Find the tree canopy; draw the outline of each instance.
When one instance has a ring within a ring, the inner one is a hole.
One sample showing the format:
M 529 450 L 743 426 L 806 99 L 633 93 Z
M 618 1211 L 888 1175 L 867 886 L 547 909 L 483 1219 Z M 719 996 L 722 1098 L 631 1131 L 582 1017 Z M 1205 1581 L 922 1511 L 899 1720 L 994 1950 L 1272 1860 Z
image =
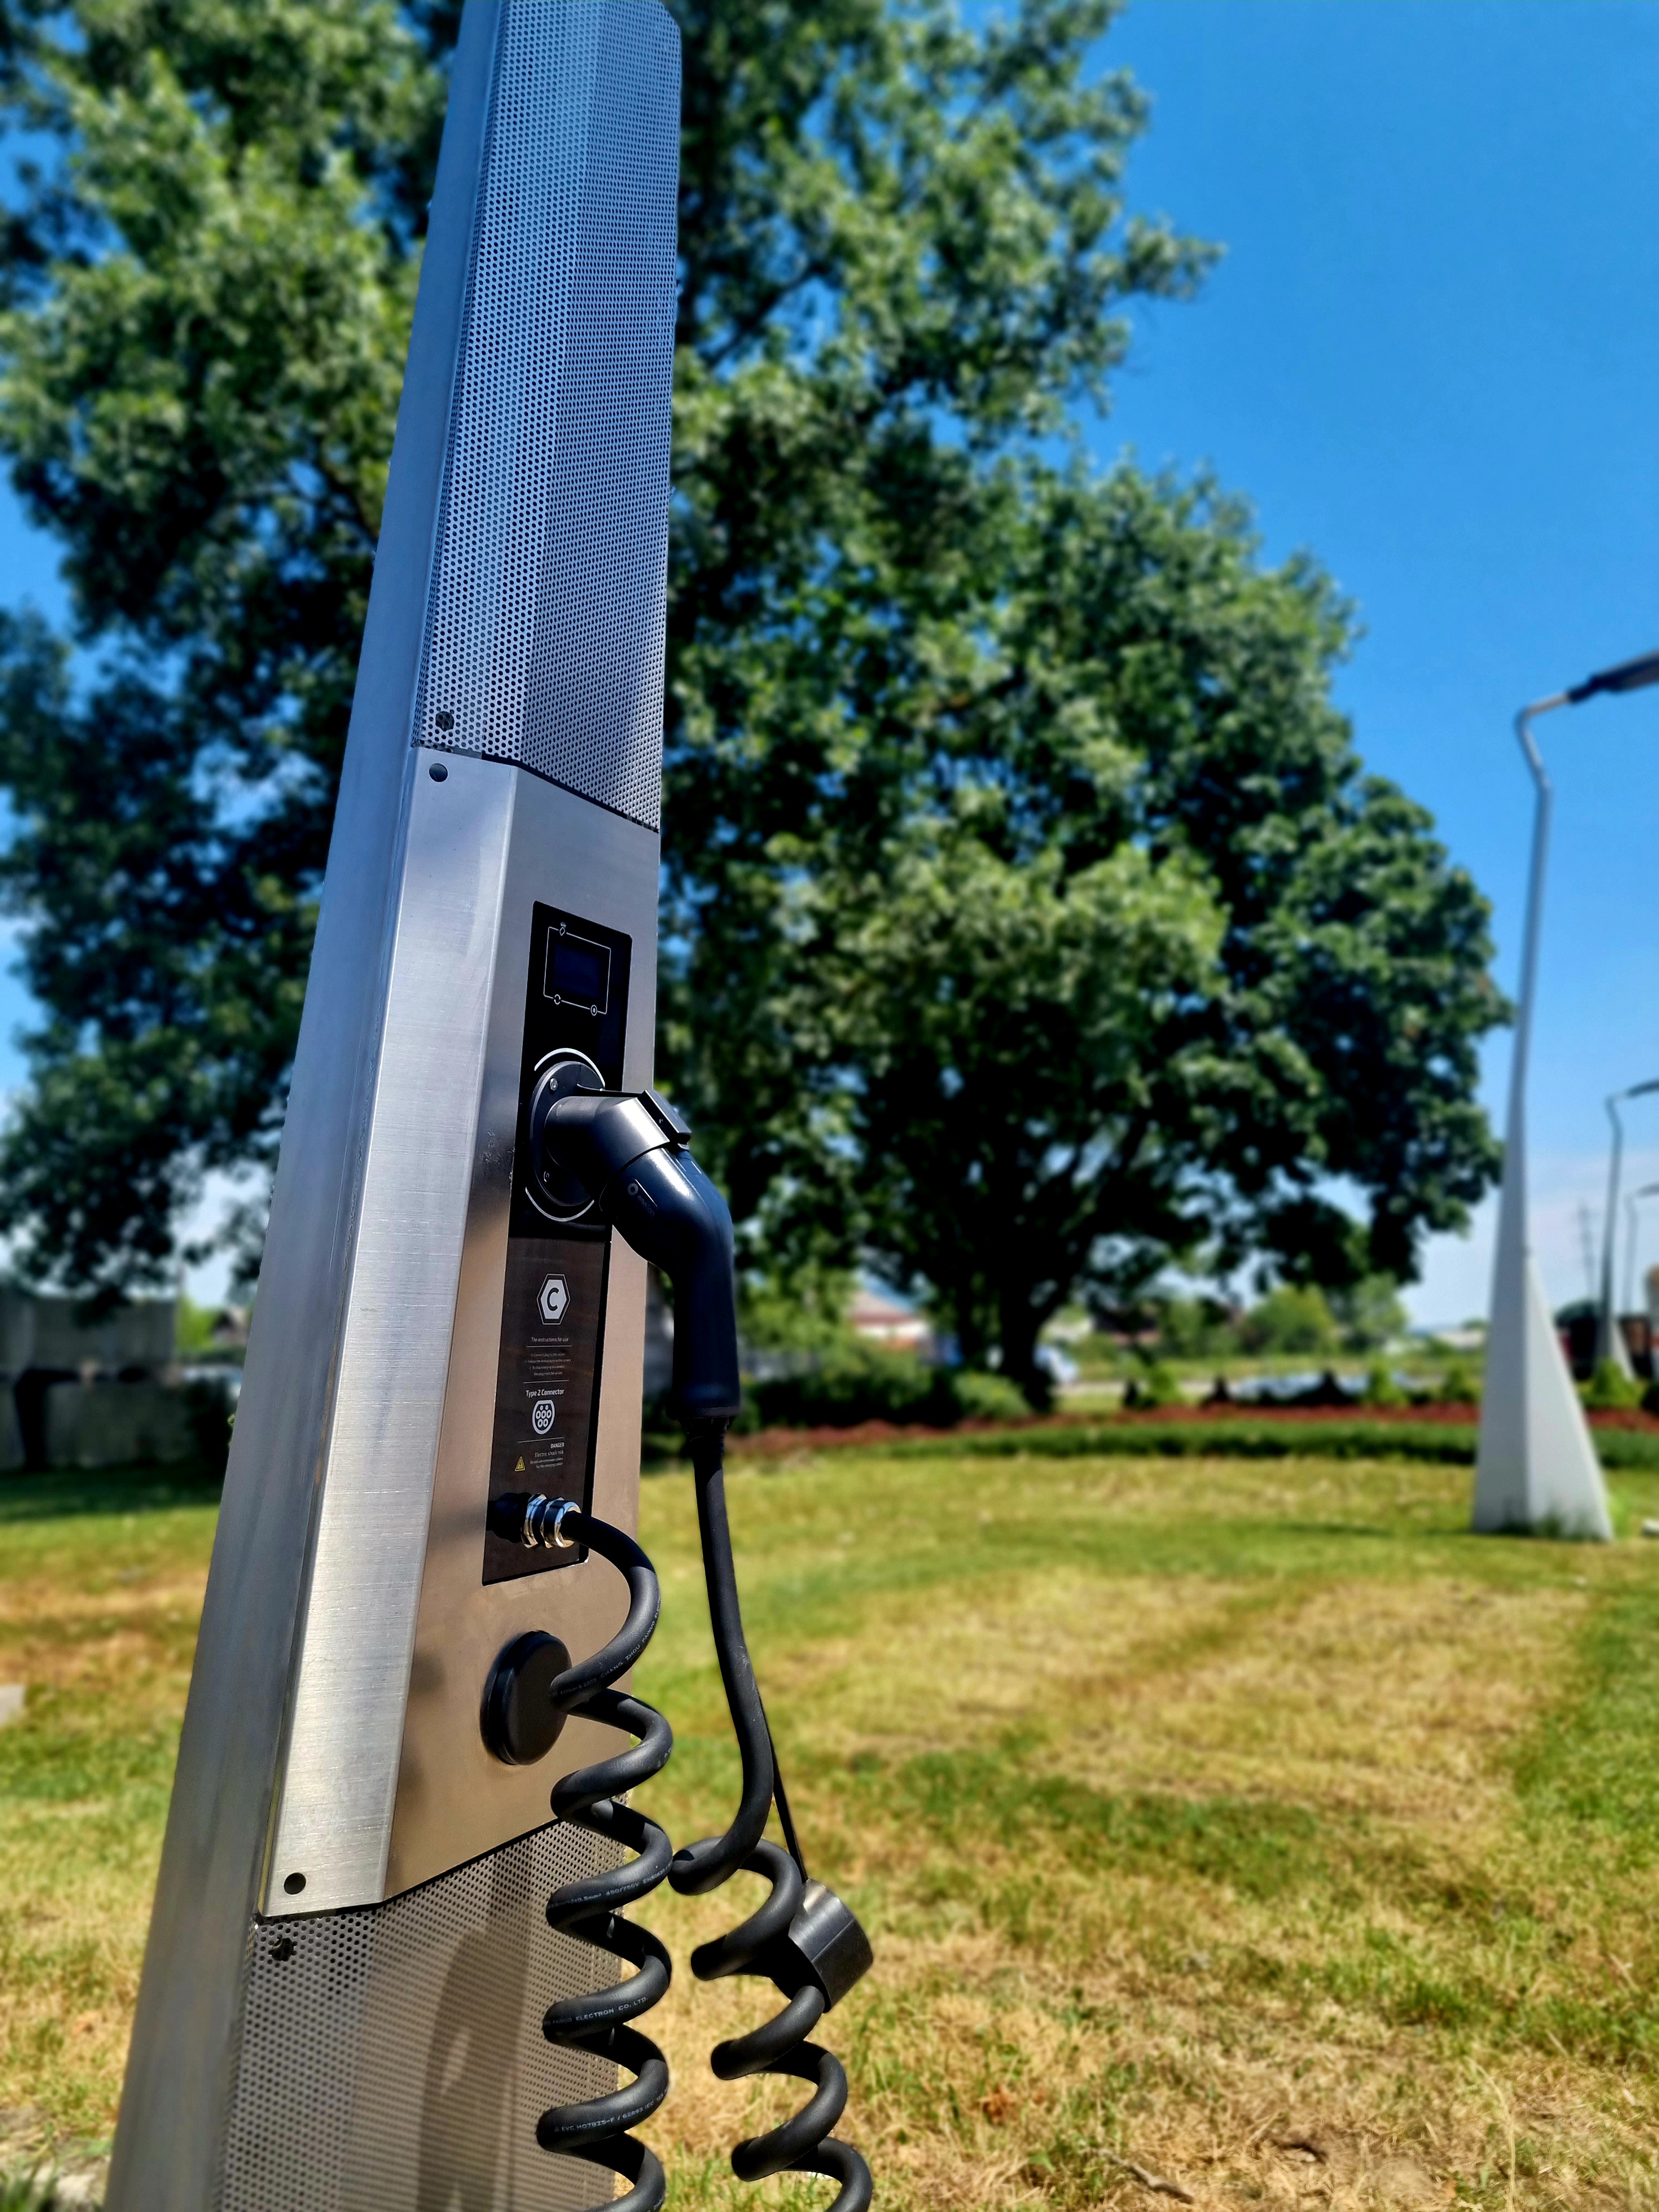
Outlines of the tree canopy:
M 1119 1286 L 1178 1252 L 1223 1265 L 1259 1249 L 1293 1279 L 1408 1273 L 1420 1231 L 1456 1224 L 1493 1170 L 1492 1144 L 1473 1099 L 1474 1039 L 1493 1018 L 1483 904 L 1407 799 L 1364 775 L 1328 695 L 1348 617 L 1311 563 L 1264 569 L 1241 510 L 1214 492 L 1053 459 L 1079 408 L 1104 402 L 1136 299 L 1189 293 L 1210 252 L 1127 208 L 1124 167 L 1146 108 L 1127 76 L 1096 67 L 1109 0 L 1034 0 L 969 24 L 941 0 L 676 0 L 685 68 L 666 736 L 662 1075 L 692 1103 L 756 1254 L 782 1263 L 872 1264 L 932 1295 L 968 1346 L 1028 1375 L 1036 1326 L 1075 1285 Z M 33 1080 L 0 1147 L 0 1215 L 33 1266 L 80 1288 L 135 1285 L 169 1267 L 179 1216 L 209 1169 L 270 1159 L 278 1134 L 356 665 L 457 9 L 377 0 L 0 0 L 5 96 L 33 173 L 9 223 L 0 346 L 0 441 L 27 506 L 64 544 L 75 639 L 14 615 L 0 637 L 0 771 L 20 825 L 0 871 L 46 1022 L 29 1044 Z M 1370 1211 L 1359 1230 L 1330 1195 L 1343 1182 Z
M 1207 489 L 1151 482 L 1127 467 L 1103 479 L 1027 465 L 999 471 L 957 545 L 948 589 L 895 568 L 874 591 L 833 569 L 814 586 L 820 604 L 766 651 L 751 638 L 753 766 L 731 779 L 732 819 L 714 825 L 726 881 L 702 917 L 688 972 L 699 1018 L 687 1056 L 724 1138 L 726 1180 L 768 1224 L 767 1246 L 805 1255 L 853 1236 L 902 1286 L 924 1285 L 974 1362 L 997 1347 L 1006 1370 L 1040 1391 L 1035 1343 L 1042 1323 L 1081 1286 L 1108 1304 L 1133 1294 L 1170 1259 L 1224 1276 L 1255 1254 L 1287 1279 L 1341 1285 L 1377 1271 L 1408 1278 L 1422 1231 L 1459 1225 L 1495 1164 L 1474 1090 L 1476 1040 L 1495 1017 L 1485 902 L 1433 839 L 1423 810 L 1362 769 L 1328 689 L 1349 619 L 1326 580 L 1305 561 L 1264 570 L 1243 511 Z M 831 700 L 808 810 L 768 793 L 772 712 L 798 730 L 800 700 Z
M 141 1281 L 167 1270 L 177 1215 L 206 1169 L 270 1158 L 279 1130 L 368 584 L 458 9 L 371 0 L 4 0 L 0 25 L 9 111 L 33 167 L 9 232 L 0 440 L 30 513 L 59 537 L 91 681 L 72 682 L 67 641 L 15 617 L 5 624 L 0 772 L 21 823 L 3 880 L 25 929 L 23 972 L 49 1017 L 29 1046 L 33 1079 L 0 1156 L 0 1208 L 29 1260 L 82 1285 Z M 1116 179 L 1142 110 L 1127 79 L 1083 84 L 1082 59 L 1109 13 L 1098 0 L 1030 0 L 1008 26 L 969 33 L 943 5 L 728 0 L 679 9 L 685 67 L 673 634 L 677 720 L 720 724 L 721 655 L 870 501 L 923 529 L 963 471 L 959 446 L 1049 424 L 1071 392 L 1097 385 L 1126 343 L 1116 301 L 1188 285 L 1202 257 L 1157 226 L 1123 222 Z M 679 780 L 676 854 L 696 854 L 700 832 Z
M 208 1170 L 273 1158 L 298 1023 L 374 549 L 445 94 L 434 57 L 453 33 L 453 10 L 398 11 L 383 0 L 96 1 L 70 9 L 9 0 L 0 18 L 9 119 L 24 132 L 23 204 L 10 223 L 0 341 L 0 441 L 28 512 L 58 538 L 76 616 L 72 641 L 13 615 L 0 628 L 0 773 L 19 823 L 0 872 L 11 908 L 23 916 L 22 970 L 47 1017 L 27 1046 L 33 1080 L 0 1147 L 0 1216 L 20 1237 L 21 1261 L 82 1289 L 134 1286 L 170 1271 L 178 1215 Z

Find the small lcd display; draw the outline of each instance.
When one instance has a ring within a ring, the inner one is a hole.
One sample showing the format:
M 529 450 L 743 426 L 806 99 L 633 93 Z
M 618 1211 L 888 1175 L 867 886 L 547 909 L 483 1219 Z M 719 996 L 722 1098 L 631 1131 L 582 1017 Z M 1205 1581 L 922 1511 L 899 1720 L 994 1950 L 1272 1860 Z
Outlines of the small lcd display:
M 602 1017 L 608 1010 L 611 960 L 610 948 L 556 927 L 549 930 L 544 974 L 544 996 L 561 1003 L 584 1007 Z

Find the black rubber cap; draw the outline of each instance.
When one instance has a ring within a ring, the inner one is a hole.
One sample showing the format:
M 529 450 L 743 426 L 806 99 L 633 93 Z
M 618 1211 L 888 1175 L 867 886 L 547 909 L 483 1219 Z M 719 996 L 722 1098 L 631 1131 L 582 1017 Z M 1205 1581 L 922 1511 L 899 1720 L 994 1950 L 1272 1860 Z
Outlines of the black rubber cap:
M 823 1993 L 827 2007 L 833 2007 L 870 1969 L 874 1961 L 868 1936 L 847 1905 L 821 1881 L 809 1881 L 804 1887 L 801 1905 L 789 1926 L 780 1956 L 769 1968 L 792 1994 L 809 1981 Z
M 552 1705 L 549 1692 L 553 1680 L 571 1668 L 570 1654 L 561 1640 L 543 1632 L 530 1632 L 517 1638 L 498 1655 L 485 1688 L 481 1719 L 483 1739 L 490 1752 L 504 1763 L 519 1765 L 535 1764 L 550 1750 L 562 1729 L 566 1715 Z

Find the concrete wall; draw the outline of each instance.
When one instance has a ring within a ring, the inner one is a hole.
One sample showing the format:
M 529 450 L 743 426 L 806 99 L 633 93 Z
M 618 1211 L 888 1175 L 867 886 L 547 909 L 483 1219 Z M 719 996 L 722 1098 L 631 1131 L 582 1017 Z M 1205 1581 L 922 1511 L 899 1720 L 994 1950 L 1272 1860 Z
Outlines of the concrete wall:
M 175 1358 L 175 1306 L 171 1299 L 135 1301 L 93 1322 L 82 1318 L 78 1301 L 0 1286 L 0 1471 L 30 1464 L 91 1468 L 147 1459 L 174 1461 L 191 1455 L 195 1442 L 189 1411 L 180 1391 L 163 1382 Z
M 49 1467 L 90 1469 L 145 1461 L 172 1462 L 191 1457 L 197 1447 L 187 1404 L 181 1389 L 154 1382 L 92 1381 L 50 1384 L 44 1395 L 46 1456 Z
M 110 1376 L 137 1370 L 152 1373 L 168 1364 L 174 1358 L 175 1308 L 173 1299 L 141 1300 L 118 1309 L 100 1321 L 88 1323 L 78 1318 L 78 1303 L 70 1298 L 42 1297 L 10 1288 L 0 1290 L 0 1372 L 15 1377 L 31 1367 L 93 1370 Z
M 0 1472 L 14 1472 L 25 1467 L 26 1460 L 21 1428 L 15 1394 L 0 1382 Z

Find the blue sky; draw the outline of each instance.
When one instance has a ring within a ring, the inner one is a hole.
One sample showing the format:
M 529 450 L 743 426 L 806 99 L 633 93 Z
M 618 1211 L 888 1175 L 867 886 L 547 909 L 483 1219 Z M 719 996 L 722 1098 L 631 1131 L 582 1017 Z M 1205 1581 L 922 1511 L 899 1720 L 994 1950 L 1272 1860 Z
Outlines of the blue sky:
M 1198 303 L 1152 310 L 1093 448 L 1105 459 L 1128 443 L 1146 465 L 1206 463 L 1255 504 L 1268 552 L 1313 550 L 1358 605 L 1366 633 L 1337 686 L 1365 760 L 1431 808 L 1446 843 L 1494 902 L 1499 981 L 1514 990 L 1531 793 L 1510 729 L 1516 706 L 1659 643 L 1659 7 L 1643 0 L 1135 0 L 1105 45 L 1153 96 L 1153 125 L 1132 167 L 1132 199 L 1228 246 Z M 1582 1295 L 1578 1206 L 1601 1206 L 1607 1091 L 1659 1073 L 1659 689 L 1550 718 L 1540 726 L 1558 791 L 1530 1101 L 1534 1231 L 1552 1297 Z M 1456 1319 L 1486 1304 L 1491 1207 L 1469 1240 L 1439 1239 L 1410 1303 L 1421 1320 Z M 1634 1181 L 1659 1176 L 1659 1098 L 1629 1109 Z M 1483 1094 L 1500 1115 L 1508 1033 L 1487 1049 Z M 1659 1206 L 1644 1259 L 1659 1261 Z
M 1269 554 L 1312 549 L 1358 604 L 1367 632 L 1338 685 L 1364 758 L 1431 808 L 1447 842 L 1495 902 L 1500 981 L 1514 987 L 1530 795 L 1510 727 L 1517 704 L 1659 642 L 1659 13 L 1650 0 L 1136 0 L 1105 44 L 1105 61 L 1130 66 L 1155 100 L 1152 129 L 1133 161 L 1131 198 L 1228 247 L 1199 302 L 1146 313 L 1112 415 L 1091 434 L 1103 461 L 1130 444 L 1146 465 L 1208 465 L 1255 502 Z M 1578 1206 L 1601 1204 L 1607 1090 L 1659 1073 L 1659 983 L 1652 963 L 1659 838 L 1659 690 L 1553 718 L 1542 726 L 1559 788 L 1533 1087 L 1532 1181 L 1539 1252 L 1555 1299 L 1582 1293 Z M 1457 1320 L 1486 1306 L 1491 1208 L 1469 1240 L 1440 1239 L 1410 1302 L 1420 1320 Z M 51 544 L 32 538 L 0 491 L 0 601 L 63 611 Z M 1659 1179 L 1659 1099 L 1631 1109 L 1632 1182 Z M 19 985 L 0 980 L 0 1091 L 21 1077 L 12 1036 L 28 1010 Z M 1487 1052 L 1485 1096 L 1497 1111 L 1508 1057 L 1502 1037 Z M 1659 1206 L 1645 1255 L 1659 1261 Z

